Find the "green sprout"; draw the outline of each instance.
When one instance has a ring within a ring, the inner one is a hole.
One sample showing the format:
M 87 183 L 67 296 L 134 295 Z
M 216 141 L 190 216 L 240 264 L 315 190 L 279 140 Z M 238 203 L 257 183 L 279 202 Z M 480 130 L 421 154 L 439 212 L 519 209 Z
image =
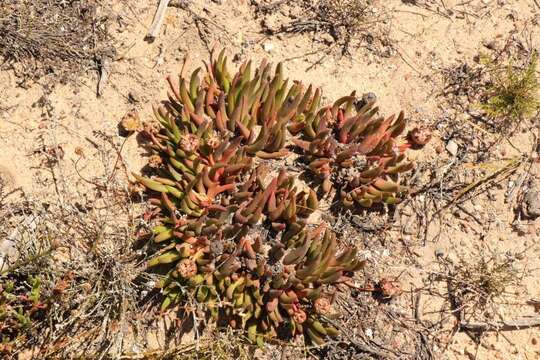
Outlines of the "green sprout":
M 540 102 L 539 97 L 540 83 L 536 74 L 537 58 L 537 53 L 534 52 L 524 69 L 517 69 L 511 61 L 503 70 L 495 68 L 491 60 L 486 60 L 485 62 L 493 82 L 488 88 L 486 92 L 486 99 L 480 104 L 480 108 L 485 111 L 488 116 L 493 119 L 523 120 L 534 116 L 540 109 Z

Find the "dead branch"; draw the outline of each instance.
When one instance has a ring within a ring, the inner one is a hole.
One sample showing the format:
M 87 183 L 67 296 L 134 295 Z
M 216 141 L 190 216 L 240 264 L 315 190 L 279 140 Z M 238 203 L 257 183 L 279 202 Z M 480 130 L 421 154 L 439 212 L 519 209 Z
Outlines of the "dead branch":
M 33 81 L 43 76 L 51 74 L 62 77 L 66 80 L 96 67 L 96 63 L 104 56 L 113 56 L 115 52 L 108 29 L 112 16 L 109 16 L 109 10 L 95 1 L 59 1 L 37 0 L 32 1 L 4 0 L 0 2 L 0 54 L 2 70 L 6 67 L 13 69 L 17 75 L 18 85 L 27 86 L 29 81 Z
M 157 9 L 151 26 L 148 33 L 144 39 L 150 42 L 154 41 L 158 34 L 164 19 L 167 8 L 169 4 L 170 0 L 160 0 L 160 2 Z
M 262 5 L 258 5 L 256 4 L 257 11 L 261 12 L 262 13 L 269 13 L 276 10 L 279 7 L 287 2 L 287 0 L 279 0 L 268 4 Z
M 389 349 L 385 349 L 380 347 L 375 347 L 363 342 L 360 342 L 351 336 L 349 334 L 345 328 L 336 322 L 330 319 L 326 318 L 325 320 L 327 321 L 335 327 L 339 329 L 341 333 L 346 339 L 350 343 L 358 349 L 363 352 L 377 356 L 386 359 L 398 359 L 398 355 L 392 352 L 391 353 Z
M 540 314 L 535 316 L 529 316 L 514 320 L 506 320 L 494 322 L 471 322 L 467 323 L 463 322 L 460 323 L 460 331 L 484 332 L 485 331 L 506 331 L 521 330 L 540 326 Z
M 100 61 L 99 72 L 99 78 L 97 86 L 97 96 L 99 97 L 103 95 L 105 87 L 106 87 L 110 73 L 110 61 L 107 57 L 103 57 Z

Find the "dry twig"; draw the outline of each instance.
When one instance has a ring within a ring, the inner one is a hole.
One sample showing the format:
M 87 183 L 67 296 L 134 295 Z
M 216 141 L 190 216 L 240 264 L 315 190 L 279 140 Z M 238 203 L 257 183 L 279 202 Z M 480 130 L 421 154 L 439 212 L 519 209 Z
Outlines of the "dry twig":
M 518 319 L 512 320 L 507 320 L 492 322 L 461 322 L 459 326 L 461 332 L 462 331 L 482 332 L 487 331 L 509 331 L 526 329 L 534 327 L 540 327 L 540 316 L 530 316 Z
M 145 40 L 150 42 L 154 41 L 158 34 L 165 17 L 166 11 L 169 4 L 170 0 L 160 0 L 158 7 L 154 16 L 153 21 L 147 34 Z

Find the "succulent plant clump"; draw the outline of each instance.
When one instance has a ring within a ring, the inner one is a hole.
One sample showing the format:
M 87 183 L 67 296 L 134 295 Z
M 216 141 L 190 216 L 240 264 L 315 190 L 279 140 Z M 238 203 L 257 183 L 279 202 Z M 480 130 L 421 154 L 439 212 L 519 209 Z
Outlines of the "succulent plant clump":
M 407 190 L 400 183 L 398 174 L 411 170 L 415 164 L 407 160 L 405 152 L 411 147 L 411 143 L 405 139 L 400 142 L 399 137 L 405 129 L 405 119 L 403 111 L 396 117 L 392 115 L 386 119 L 378 115 L 379 108 L 375 106 L 375 97 L 368 94 L 358 101 L 354 92 L 349 96 L 340 98 L 333 105 L 324 107 L 307 117 L 300 117 L 288 127 L 293 134 L 300 134 L 301 138 L 292 140 L 303 152 L 310 170 L 322 179 L 322 191 L 328 194 L 334 186 L 339 193 L 343 206 L 350 207 L 356 204 L 369 208 L 376 203 L 396 204 L 399 200 L 399 195 Z
M 217 57 L 213 53 L 205 71 L 197 68 L 188 79 L 181 75 L 177 82 L 169 76 L 170 91 L 167 102 L 153 110 L 161 129 L 145 126 L 141 133 L 148 138 L 153 154 L 151 158 L 153 178 L 134 175 L 147 189 L 150 203 L 156 206 L 157 224 L 153 229 L 153 239 L 161 248 L 147 265 L 164 267 L 168 274 L 161 284 L 165 298 L 163 307 L 178 304 L 189 298 L 205 304 L 214 319 L 226 320 L 231 326 L 246 329 L 250 341 L 260 344 L 286 330 L 292 335 L 302 334 L 317 344 L 325 343 L 325 337 L 337 335 L 337 330 L 323 320 L 331 310 L 330 298 L 336 285 L 349 282 L 354 273 L 363 266 L 354 247 L 342 247 L 329 227 L 324 224 L 311 224 L 307 219 L 318 208 L 319 200 L 315 190 L 299 184 L 298 176 L 283 169 L 276 173 L 266 166 L 267 159 L 280 159 L 290 154 L 290 134 L 301 134 L 302 139 L 292 140 L 311 158 L 310 169 L 327 178 L 341 169 L 354 169 L 362 156 L 368 164 L 377 164 L 349 180 L 342 189 L 344 202 L 391 201 L 393 194 L 402 190 L 391 177 L 412 167 L 403 157 L 405 146 L 396 145 L 394 139 L 404 128 L 403 114 L 397 119 L 380 120 L 374 117 L 376 111 L 370 102 L 353 115 L 354 96 L 346 97 L 330 107 L 320 108 L 321 91 L 284 78 L 281 64 L 274 70 L 265 60 L 252 72 L 252 62 L 244 63 L 233 77 L 226 67 L 227 57 L 221 52 Z M 379 192 L 372 196 L 372 188 Z

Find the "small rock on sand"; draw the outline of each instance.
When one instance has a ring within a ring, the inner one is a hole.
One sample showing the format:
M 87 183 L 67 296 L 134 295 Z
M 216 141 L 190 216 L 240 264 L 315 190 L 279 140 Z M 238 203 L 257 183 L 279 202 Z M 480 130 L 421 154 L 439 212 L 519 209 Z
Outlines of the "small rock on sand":
M 526 217 L 534 219 L 540 217 L 540 179 L 532 180 L 528 189 L 525 194 L 523 201 L 522 206 L 523 213 Z
M 452 156 L 456 156 L 459 148 L 459 145 L 455 142 L 452 140 L 451 140 L 447 143 L 446 148 L 446 149 Z

